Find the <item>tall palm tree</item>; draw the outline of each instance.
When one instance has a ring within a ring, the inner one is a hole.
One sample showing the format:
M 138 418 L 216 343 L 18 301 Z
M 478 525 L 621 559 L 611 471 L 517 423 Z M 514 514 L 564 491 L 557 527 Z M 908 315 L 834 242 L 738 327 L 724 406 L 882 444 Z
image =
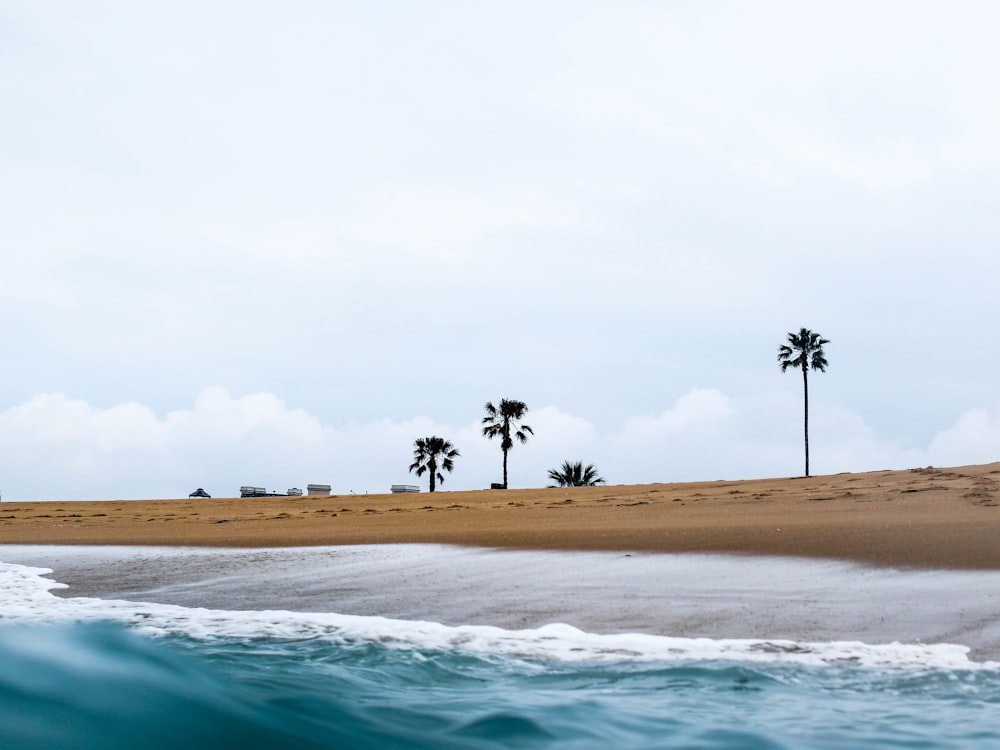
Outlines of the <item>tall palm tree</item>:
M 598 469 L 592 464 L 588 464 L 585 468 L 580 460 L 574 463 L 565 461 L 560 469 L 550 469 L 548 473 L 549 478 L 557 484 L 553 486 L 563 487 L 594 486 L 607 483 L 604 479 L 598 475 Z
M 828 364 L 822 346 L 830 342 L 818 334 L 802 327 L 798 334 L 788 332 L 787 337 L 787 343 L 779 346 L 778 359 L 782 373 L 786 371 L 789 367 L 801 369 L 803 378 L 804 396 L 804 429 L 805 451 L 805 477 L 809 476 L 808 401 L 808 369 L 824 372 Z
M 489 439 L 500 436 L 503 456 L 503 488 L 507 490 L 508 482 L 508 453 L 513 446 L 515 437 L 522 444 L 527 442 L 529 434 L 533 436 L 533 429 L 527 425 L 518 425 L 519 421 L 523 419 L 528 408 L 523 401 L 502 399 L 498 407 L 489 402 L 485 405 L 486 415 L 482 420 L 484 426 L 482 430 L 483 435 Z
M 414 446 L 414 461 L 409 467 L 410 472 L 415 472 L 420 478 L 425 472 L 429 472 L 429 492 L 434 493 L 436 486 L 436 480 L 443 484 L 444 477 L 440 470 L 452 472 L 454 464 L 453 459 L 459 456 L 459 452 L 448 440 L 435 436 L 416 439 Z

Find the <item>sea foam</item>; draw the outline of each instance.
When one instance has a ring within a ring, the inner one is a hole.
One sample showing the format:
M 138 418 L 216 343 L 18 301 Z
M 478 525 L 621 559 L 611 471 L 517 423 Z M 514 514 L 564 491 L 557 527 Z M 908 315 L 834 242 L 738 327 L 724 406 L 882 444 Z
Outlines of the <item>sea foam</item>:
M 53 624 L 111 622 L 124 625 L 139 633 L 152 636 L 176 636 L 202 640 L 225 639 L 296 641 L 317 640 L 340 644 L 372 644 L 394 649 L 444 650 L 555 662 L 727 662 L 813 666 L 848 666 L 908 669 L 998 669 L 1000 662 L 972 662 L 967 646 L 951 644 L 868 644 L 856 641 L 807 642 L 779 639 L 726 639 L 688 638 L 636 633 L 599 634 L 586 632 L 567 624 L 554 623 L 534 629 L 512 630 L 482 625 L 449 626 L 433 622 L 326 613 L 308 613 L 277 610 L 250 611 L 185 607 L 174 605 L 78 597 L 57 597 L 51 592 L 65 585 L 44 577 L 52 573 L 51 569 L 0 563 L 0 622 L 15 624 Z

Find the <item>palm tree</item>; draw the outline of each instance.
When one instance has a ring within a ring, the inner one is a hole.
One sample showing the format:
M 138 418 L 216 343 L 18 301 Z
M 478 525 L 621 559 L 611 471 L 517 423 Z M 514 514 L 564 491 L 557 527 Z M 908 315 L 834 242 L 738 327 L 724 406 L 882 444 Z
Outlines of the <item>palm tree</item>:
M 560 469 L 550 469 L 548 473 L 549 478 L 557 484 L 553 486 L 563 487 L 594 486 L 607 483 L 604 479 L 598 475 L 598 469 L 592 464 L 588 464 L 585 468 L 580 461 L 573 463 L 565 461 Z
M 448 440 L 435 436 L 417 439 L 414 444 L 414 461 L 409 467 L 410 472 L 415 472 L 420 478 L 425 472 L 429 472 L 429 492 L 434 493 L 436 485 L 435 479 L 444 484 L 444 477 L 439 469 L 449 472 L 453 470 L 454 463 L 453 459 L 459 456 L 459 452 Z
M 797 335 L 791 332 L 787 333 L 787 343 L 779 346 L 778 359 L 782 373 L 790 367 L 801 368 L 803 377 L 804 397 L 805 477 L 809 476 L 808 402 L 808 369 L 824 372 L 828 364 L 822 346 L 830 342 L 818 334 L 802 327 Z
M 483 435 L 489 439 L 500 436 L 503 456 L 503 488 L 507 490 L 508 482 L 508 453 L 513 446 L 515 437 L 522 444 L 526 443 L 529 435 L 533 435 L 533 430 L 530 426 L 517 424 L 529 409 L 523 401 L 502 399 L 498 407 L 489 402 L 485 406 L 487 416 L 482 419 L 484 426 L 482 430 Z

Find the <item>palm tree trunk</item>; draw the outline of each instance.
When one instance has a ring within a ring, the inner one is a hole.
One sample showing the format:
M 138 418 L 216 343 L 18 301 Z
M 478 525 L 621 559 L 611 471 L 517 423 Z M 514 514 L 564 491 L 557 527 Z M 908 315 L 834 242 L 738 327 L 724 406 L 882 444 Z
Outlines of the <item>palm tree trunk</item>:
M 506 489 L 508 488 L 508 465 L 507 461 L 508 457 L 508 451 L 504 449 L 503 454 L 503 488 Z
M 804 363 L 803 368 L 804 400 L 804 435 L 805 457 L 805 476 L 809 478 L 809 448 L 808 425 L 808 385 L 807 370 Z

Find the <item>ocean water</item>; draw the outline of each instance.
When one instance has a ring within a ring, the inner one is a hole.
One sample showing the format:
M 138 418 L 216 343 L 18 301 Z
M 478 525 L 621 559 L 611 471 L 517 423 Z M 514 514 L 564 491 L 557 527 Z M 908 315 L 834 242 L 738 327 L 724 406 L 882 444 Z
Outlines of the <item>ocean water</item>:
M 1000 748 L 1000 663 L 972 659 L 966 645 L 767 638 L 689 638 L 651 633 L 595 633 L 564 624 L 518 629 L 350 614 L 262 609 L 224 609 L 95 597 L 61 596 L 48 568 L 0 562 L 0 748 L 30 748 L 704 748 Z

